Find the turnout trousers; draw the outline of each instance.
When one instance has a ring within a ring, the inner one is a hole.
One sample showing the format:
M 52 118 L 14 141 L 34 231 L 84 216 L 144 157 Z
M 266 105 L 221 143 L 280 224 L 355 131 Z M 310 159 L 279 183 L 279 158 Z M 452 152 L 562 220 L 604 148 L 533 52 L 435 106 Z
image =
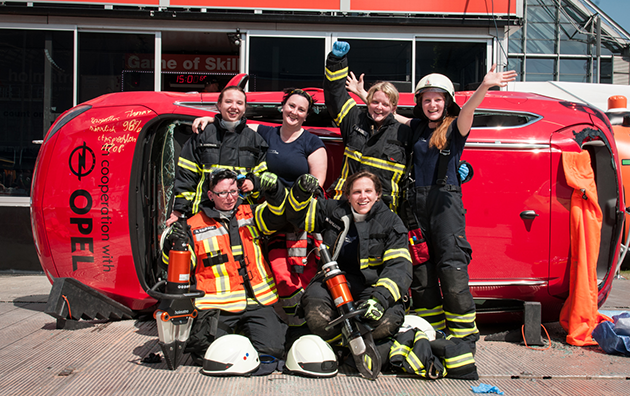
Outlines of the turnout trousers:
M 447 185 L 445 186 L 415 187 L 410 191 L 409 199 L 428 244 L 430 257 L 427 262 L 413 267 L 413 278 L 411 287 L 412 307 L 417 314 L 427 320 L 436 329 L 445 330 L 453 336 L 474 344 L 480 338 L 476 323 L 476 313 L 474 301 L 468 285 L 469 278 L 467 269 L 471 259 L 472 250 L 465 233 L 465 213 L 460 186 Z

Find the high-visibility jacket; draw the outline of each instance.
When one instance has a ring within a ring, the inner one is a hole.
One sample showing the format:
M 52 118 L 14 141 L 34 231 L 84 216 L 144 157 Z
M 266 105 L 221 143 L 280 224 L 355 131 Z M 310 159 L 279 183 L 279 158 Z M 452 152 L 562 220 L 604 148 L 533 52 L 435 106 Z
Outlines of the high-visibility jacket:
M 215 116 L 215 122 L 207 126 L 202 133 L 193 135 L 183 146 L 178 160 L 177 175 L 174 185 L 175 198 L 173 210 L 189 215 L 197 213 L 200 209 L 201 203 L 207 200 L 207 191 L 204 186 L 207 178 L 211 172 L 218 168 L 232 169 L 238 173 L 245 174 L 251 172 L 258 176 L 267 170 L 266 161 L 266 154 L 268 145 L 262 136 L 246 126 L 246 122 L 244 118 L 232 133 L 221 126 L 221 114 Z M 252 194 L 253 201 L 258 198 L 258 191 Z
M 401 196 L 401 184 L 406 174 L 407 164 L 411 149 L 411 141 L 412 133 L 411 128 L 396 121 L 392 113 L 386 118 L 378 129 L 371 117 L 365 110 L 360 110 L 344 86 L 348 75 L 347 57 L 339 58 L 329 53 L 326 62 L 324 85 L 325 103 L 332 117 L 340 129 L 345 148 L 341 173 L 338 179 L 332 183 L 329 192 L 333 199 L 342 199 L 346 179 L 351 175 L 361 170 L 367 170 L 378 176 L 381 181 L 383 198 L 384 202 L 395 212 Z
M 275 216 L 270 214 L 266 203 L 254 207 L 246 204 L 238 205 L 231 219 L 222 219 L 219 213 L 211 207 L 202 206 L 202 211 L 187 220 L 194 245 L 192 263 L 194 279 L 197 289 L 205 291 L 206 295 L 195 300 L 195 304 L 198 309 L 218 309 L 231 312 L 241 312 L 246 309 L 249 298 L 262 305 L 270 305 L 278 301 L 276 285 L 272 272 L 263 255 L 261 238 L 261 234 L 269 234 L 275 231 L 279 224 L 284 224 L 284 219 L 274 221 Z M 169 248 L 165 245 L 163 260 L 167 265 Z

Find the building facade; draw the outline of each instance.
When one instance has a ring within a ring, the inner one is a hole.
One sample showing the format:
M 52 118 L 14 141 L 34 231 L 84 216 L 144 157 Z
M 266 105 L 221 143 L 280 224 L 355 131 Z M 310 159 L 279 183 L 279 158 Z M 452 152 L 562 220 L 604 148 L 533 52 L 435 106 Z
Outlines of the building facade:
M 235 73 L 249 73 L 249 91 L 279 90 L 288 87 L 322 87 L 325 57 L 336 39 L 351 43 L 349 60 L 353 73 L 365 73 L 367 84 L 380 80 L 392 81 L 400 91 L 411 92 L 420 77 L 433 71 L 449 75 L 458 90 L 475 89 L 492 63 L 517 70 L 521 81 L 553 80 L 628 84 L 628 34 L 587 0 L 451 0 L 447 2 L 402 2 L 397 4 L 364 0 L 319 0 L 317 9 L 284 0 L 179 0 L 55 1 L 29 2 L 5 0 L 0 7 L 0 94 L 3 105 L 0 123 L 0 215 L 4 224 L 15 223 L 13 229 L 0 230 L 0 248 L 15 252 L 0 264 L 0 269 L 39 270 L 32 242 L 28 212 L 31 178 L 41 139 L 57 116 L 72 106 L 106 93 L 147 90 L 198 91 L 220 89 Z

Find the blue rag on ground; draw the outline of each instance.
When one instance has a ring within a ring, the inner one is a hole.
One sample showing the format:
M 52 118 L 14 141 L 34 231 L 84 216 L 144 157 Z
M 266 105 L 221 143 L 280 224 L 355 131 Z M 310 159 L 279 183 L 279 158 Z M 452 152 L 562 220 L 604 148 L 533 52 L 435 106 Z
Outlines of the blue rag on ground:
M 499 395 L 503 395 L 504 393 L 505 392 L 499 390 L 498 387 L 489 385 L 488 384 L 480 383 L 479 386 L 471 386 L 473 392 L 476 393 L 495 393 Z

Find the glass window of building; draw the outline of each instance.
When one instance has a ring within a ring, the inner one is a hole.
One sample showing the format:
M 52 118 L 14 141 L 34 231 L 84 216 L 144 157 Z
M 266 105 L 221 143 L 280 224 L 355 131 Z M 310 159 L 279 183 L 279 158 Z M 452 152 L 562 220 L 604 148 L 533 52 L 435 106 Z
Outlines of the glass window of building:
M 559 64 L 560 68 L 560 81 L 579 82 L 589 82 L 590 70 L 590 59 L 561 59 Z
M 73 56 L 73 32 L 55 31 L 4 30 L 0 28 L 0 72 L 2 84 L 0 88 L 0 99 L 2 103 L 2 117 L 0 117 L 0 196 L 30 196 L 30 188 L 35 162 L 40 146 L 32 141 L 42 139 L 57 116 L 72 106 Z
M 527 81 L 556 81 L 555 74 L 556 59 L 536 58 L 527 58 L 526 65 Z
M 303 88 L 308 87 L 317 87 L 321 88 L 324 74 L 325 42 L 324 38 L 296 38 L 274 37 L 251 37 L 249 53 L 249 91 L 276 91 L 291 87 Z
M 163 31 L 162 36 L 162 67 L 161 90 L 167 91 L 189 92 L 193 91 L 204 92 L 218 92 L 225 87 L 231 78 L 239 72 L 239 44 L 236 40 L 241 38 L 235 33 L 214 32 L 176 31 Z
M 348 62 L 351 70 L 359 77 L 361 74 L 365 74 L 365 85 L 366 89 L 374 83 L 378 81 L 388 81 L 395 85 L 400 92 L 410 92 L 413 90 L 412 83 L 412 41 L 357 39 L 339 38 L 339 40 L 346 41 L 350 44 L 351 51 L 348 54 Z
M 475 90 L 480 83 L 490 65 L 486 65 L 486 43 L 456 42 L 426 42 L 418 41 L 416 44 L 416 83 L 424 76 L 430 73 L 440 73 L 449 77 L 455 86 L 455 90 Z
M 138 70 L 129 66 L 129 62 L 133 62 L 138 59 L 149 63 L 153 68 L 155 35 L 151 34 L 94 33 L 79 33 L 78 64 L 78 91 L 79 103 L 107 93 L 126 91 L 141 91 L 154 90 L 154 75 L 153 70 Z

